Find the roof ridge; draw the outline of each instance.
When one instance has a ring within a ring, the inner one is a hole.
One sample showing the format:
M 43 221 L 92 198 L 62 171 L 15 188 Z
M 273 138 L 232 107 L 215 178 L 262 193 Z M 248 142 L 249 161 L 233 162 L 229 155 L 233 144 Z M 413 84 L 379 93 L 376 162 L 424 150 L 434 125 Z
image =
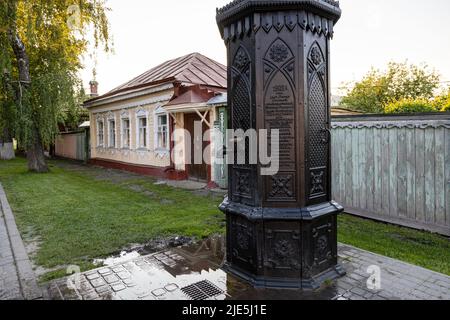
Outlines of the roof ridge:
M 226 88 L 227 68 L 220 63 L 206 56 L 199 52 L 192 52 L 179 57 L 167 60 L 153 67 L 109 91 L 104 95 L 110 95 L 120 91 L 125 91 L 132 88 L 144 85 L 171 79 L 195 84 L 207 85 Z M 192 74 L 197 79 L 192 79 Z

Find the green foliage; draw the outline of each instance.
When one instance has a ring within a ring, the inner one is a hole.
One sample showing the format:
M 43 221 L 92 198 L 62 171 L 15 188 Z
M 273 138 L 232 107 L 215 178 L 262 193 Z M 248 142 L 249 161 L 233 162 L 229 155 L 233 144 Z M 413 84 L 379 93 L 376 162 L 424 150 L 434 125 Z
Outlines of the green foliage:
M 450 110 L 450 87 L 449 87 L 447 92 L 445 92 L 434 99 L 432 103 L 433 103 L 434 108 L 441 111 L 442 112 L 449 112 Z
M 441 110 L 441 112 L 450 112 L 450 102 L 448 102 Z
M 398 63 L 390 62 L 386 71 L 382 71 L 373 69 L 359 82 L 358 81 L 342 100 L 341 105 L 348 107 L 354 110 L 369 113 L 383 113 L 385 107 L 392 102 L 404 99 L 431 99 L 439 84 L 440 76 L 434 71 L 430 71 L 426 65 L 417 66 L 406 63 Z
M 385 108 L 384 112 L 389 114 L 410 113 L 418 113 L 435 112 L 440 111 L 434 107 L 432 103 L 428 100 L 422 99 L 403 99 L 401 100 L 392 102 L 388 104 Z
M 63 123 L 70 126 L 77 122 L 82 112 L 80 108 L 84 94 L 79 76 L 79 72 L 83 66 L 80 58 L 92 47 L 95 51 L 102 46 L 105 51 L 109 51 L 109 28 L 106 14 L 107 10 L 105 0 L 78 0 L 74 2 L 66 0 L 35 0 L 31 1 L 7 0 L 0 4 L 0 79 L 4 87 L 7 80 L 20 99 L 13 99 L 7 96 L 8 103 L 15 107 L 0 113 L 0 131 L 7 123 L 11 123 L 8 119 L 15 115 L 14 132 L 21 145 L 26 145 L 33 137 L 32 127 L 38 128 L 40 137 L 45 145 L 51 144 L 58 129 L 58 123 Z M 31 84 L 19 83 L 19 72 L 17 58 L 11 48 L 10 33 L 17 34 L 24 44 L 29 61 Z M 5 79 L 3 70 L 7 70 L 11 76 L 10 80 Z M 5 98 L 3 93 L 0 97 L 3 106 Z

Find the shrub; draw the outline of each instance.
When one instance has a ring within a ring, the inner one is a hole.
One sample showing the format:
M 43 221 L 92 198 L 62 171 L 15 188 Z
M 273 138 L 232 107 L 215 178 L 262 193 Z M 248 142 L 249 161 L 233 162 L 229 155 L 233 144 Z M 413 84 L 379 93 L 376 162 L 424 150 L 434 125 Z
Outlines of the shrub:
M 436 109 L 430 101 L 423 99 L 401 99 L 403 100 L 396 101 L 388 104 L 385 108 L 385 113 L 391 114 L 408 113 L 417 113 L 432 112 L 436 112 L 440 110 Z
M 441 112 L 450 112 L 450 101 L 448 101 L 448 102 L 441 110 Z
M 436 97 L 433 101 L 433 105 L 436 109 L 441 111 L 442 112 L 450 112 L 450 89 L 449 87 L 448 91 Z

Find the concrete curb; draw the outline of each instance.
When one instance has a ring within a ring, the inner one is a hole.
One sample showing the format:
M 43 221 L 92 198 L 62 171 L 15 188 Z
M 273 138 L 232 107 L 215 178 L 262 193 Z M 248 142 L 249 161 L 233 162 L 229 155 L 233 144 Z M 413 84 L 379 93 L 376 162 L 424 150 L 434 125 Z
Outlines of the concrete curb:
M 6 194 L 1 183 L 0 184 L 0 201 L 6 225 L 6 227 L 12 250 L 21 288 L 22 294 L 25 300 L 34 300 L 42 298 L 43 294 L 37 283 L 36 277 L 34 272 L 23 242 L 17 227 L 13 213 L 8 202 Z

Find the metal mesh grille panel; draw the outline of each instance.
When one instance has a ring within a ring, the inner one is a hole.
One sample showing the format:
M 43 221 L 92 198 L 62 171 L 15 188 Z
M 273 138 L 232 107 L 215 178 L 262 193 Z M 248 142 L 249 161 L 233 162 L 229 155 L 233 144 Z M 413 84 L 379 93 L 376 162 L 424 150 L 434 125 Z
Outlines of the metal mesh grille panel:
M 193 300 L 205 300 L 211 298 L 213 298 L 219 295 L 223 294 L 223 291 L 209 281 L 205 280 L 188 286 L 181 289 L 182 292 L 184 293 Z
M 322 141 L 325 135 L 323 130 L 326 126 L 327 118 L 327 109 L 324 88 L 317 74 L 312 81 L 310 90 L 309 113 L 310 140 L 309 144 L 310 150 L 310 167 L 313 168 L 323 167 L 327 165 L 328 155 L 327 151 L 328 145 Z

